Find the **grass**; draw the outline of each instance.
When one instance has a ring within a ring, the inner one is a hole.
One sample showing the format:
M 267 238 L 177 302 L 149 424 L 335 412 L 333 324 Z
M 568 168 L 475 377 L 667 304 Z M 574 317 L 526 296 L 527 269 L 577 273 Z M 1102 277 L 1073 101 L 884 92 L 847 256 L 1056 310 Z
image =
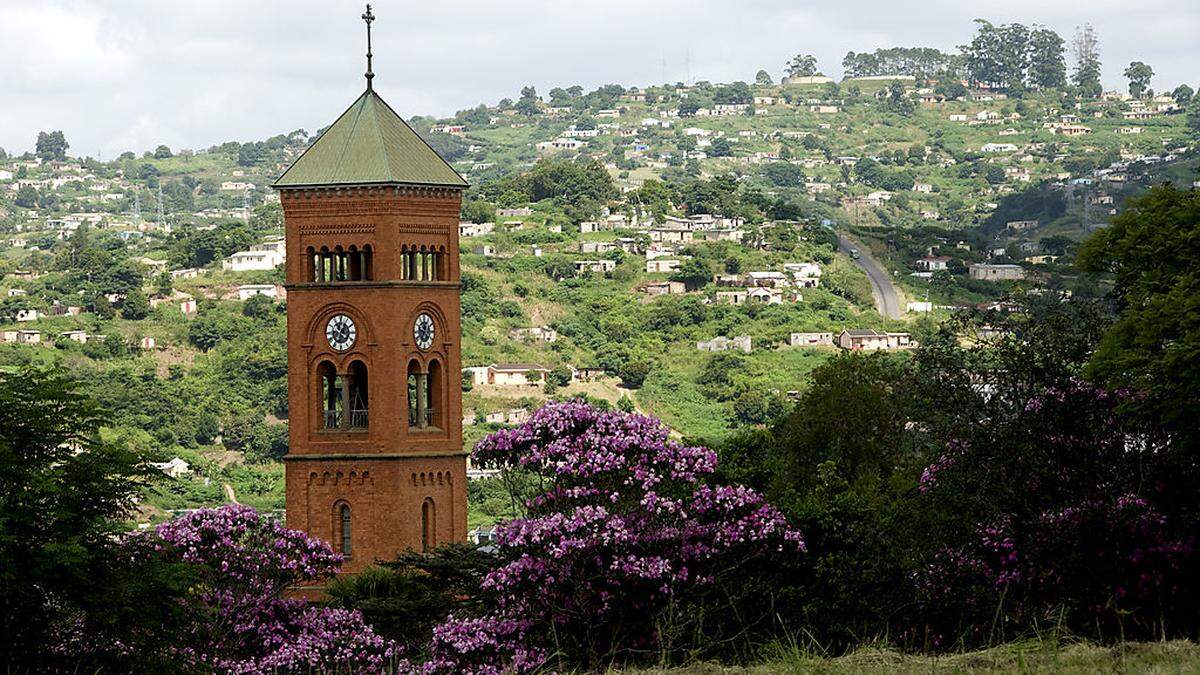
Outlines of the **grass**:
M 749 666 L 731 667 L 704 663 L 675 668 L 623 671 L 628 673 L 686 675 L 793 673 L 887 673 L 891 674 L 962 673 L 1059 673 L 1075 674 L 1111 672 L 1130 673 L 1200 673 L 1200 645 L 1186 640 L 1159 642 L 1130 642 L 1109 646 L 1081 643 L 1060 644 L 1052 641 L 1032 640 L 1012 643 L 982 650 L 935 656 L 908 654 L 879 647 L 864 647 L 844 656 L 827 657 L 812 653 L 798 647 L 783 648 L 770 653 L 764 661 Z

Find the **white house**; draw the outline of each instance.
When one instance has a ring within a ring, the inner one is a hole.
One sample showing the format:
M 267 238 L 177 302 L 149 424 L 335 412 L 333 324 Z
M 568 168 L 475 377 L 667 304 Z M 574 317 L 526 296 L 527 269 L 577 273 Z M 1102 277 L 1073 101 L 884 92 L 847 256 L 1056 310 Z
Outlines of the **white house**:
M 647 260 L 646 265 L 646 273 L 669 273 L 677 271 L 680 265 L 680 261 L 676 259 L 660 259 Z
M 247 285 L 242 285 L 238 287 L 238 296 L 239 300 L 244 301 L 252 297 L 261 295 L 273 299 L 278 298 L 278 292 L 276 286 L 272 284 L 249 284 Z
M 173 478 L 177 478 L 191 473 L 192 471 L 188 463 L 179 457 L 176 457 L 167 462 L 153 462 L 149 465 L 159 470 L 169 477 Z
M 271 271 L 284 262 L 284 257 L 275 251 L 256 251 L 252 250 L 236 252 L 225 259 L 222 263 L 222 269 L 226 271 L 238 272 L 253 271 Z
M 837 344 L 841 348 L 849 350 L 886 350 L 907 348 L 915 346 L 908 333 L 882 332 L 871 329 L 845 329 L 838 335 Z

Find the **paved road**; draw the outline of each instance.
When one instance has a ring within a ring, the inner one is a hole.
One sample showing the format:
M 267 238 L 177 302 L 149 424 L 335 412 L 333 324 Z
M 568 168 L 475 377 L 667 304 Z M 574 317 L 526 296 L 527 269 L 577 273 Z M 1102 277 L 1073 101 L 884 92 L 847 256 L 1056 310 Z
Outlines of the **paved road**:
M 898 291 L 892 281 L 891 276 L 869 253 L 867 249 L 863 247 L 842 235 L 839 235 L 839 250 L 848 255 L 852 249 L 860 251 L 860 257 L 854 261 L 868 276 L 877 310 L 881 314 L 889 318 L 900 318 L 903 312 Z

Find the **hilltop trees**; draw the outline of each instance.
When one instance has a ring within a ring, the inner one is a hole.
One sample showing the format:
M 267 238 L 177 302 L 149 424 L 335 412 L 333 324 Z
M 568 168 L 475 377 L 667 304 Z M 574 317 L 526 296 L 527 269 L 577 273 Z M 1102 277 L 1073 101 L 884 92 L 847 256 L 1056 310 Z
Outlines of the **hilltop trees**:
M 515 106 L 517 112 L 528 117 L 531 117 L 541 112 L 536 90 L 533 86 L 527 86 L 522 88 L 520 97 Z
M 758 85 L 764 86 L 773 84 L 773 81 L 769 73 L 765 70 L 760 70 L 756 73 L 755 82 Z
M 67 156 L 67 152 L 69 145 L 62 130 L 50 132 L 40 131 L 37 137 L 35 150 L 36 155 L 44 161 L 60 160 L 65 160 Z
M 1100 68 L 1099 41 L 1094 29 L 1090 24 L 1085 23 L 1078 27 L 1072 43 L 1072 49 L 1075 59 L 1075 67 L 1072 79 L 1081 96 L 1092 98 L 1099 97 L 1103 90 L 1100 80 Z
M 1016 23 L 996 26 L 985 20 L 977 19 L 978 29 L 971 43 L 961 48 L 965 56 L 967 70 L 972 80 L 1010 92 L 1018 92 L 1028 88 L 1055 88 L 1065 85 L 1066 78 L 1063 51 L 1064 40 L 1050 29 L 1038 26 L 1029 27 Z
M 961 68 L 961 57 L 944 53 L 937 49 L 918 47 L 911 48 L 895 47 L 896 48 L 878 49 L 870 53 L 862 53 L 848 52 L 842 62 L 846 77 L 860 77 L 894 75 L 907 75 L 923 79 L 933 77 L 940 74 L 950 77 L 957 77 Z
M 790 60 L 785 66 L 785 71 L 789 77 L 810 77 L 818 74 L 817 67 L 817 60 L 812 54 L 806 55 L 797 55 Z
M 1147 94 L 1150 82 L 1154 74 L 1153 69 L 1148 65 L 1140 61 L 1132 61 L 1122 74 L 1129 80 L 1129 91 L 1130 95 L 1136 98 L 1140 98 Z

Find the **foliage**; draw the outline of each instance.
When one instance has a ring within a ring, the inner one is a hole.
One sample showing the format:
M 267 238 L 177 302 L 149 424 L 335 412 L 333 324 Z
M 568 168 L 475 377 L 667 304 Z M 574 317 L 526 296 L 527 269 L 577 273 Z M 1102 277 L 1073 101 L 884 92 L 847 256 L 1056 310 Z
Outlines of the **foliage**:
M 23 664 L 35 670 L 74 663 L 79 668 L 110 666 L 121 671 L 136 662 L 147 672 L 165 667 L 166 649 L 175 637 L 186 610 L 174 601 L 190 581 L 185 571 L 157 560 L 135 543 L 118 544 L 138 492 L 154 475 L 147 456 L 121 443 L 100 441 L 98 434 L 102 421 L 97 404 L 81 393 L 79 383 L 57 374 L 33 370 L 0 374 L 0 591 L 5 599 L 0 614 L 0 647 L 10 666 Z
M 37 156 L 45 161 L 62 161 L 67 159 L 66 153 L 69 147 L 68 143 L 63 132 L 59 129 L 58 131 L 48 132 L 43 131 L 39 132 L 36 140 L 35 151 Z
M 1129 81 L 1129 91 L 1130 95 L 1136 98 L 1140 98 L 1147 92 L 1151 80 L 1154 75 L 1153 69 L 1146 64 L 1140 61 L 1134 61 L 1124 70 L 1123 74 Z
M 1129 386 L 1151 394 L 1135 404 L 1192 440 L 1200 437 L 1200 400 L 1196 399 L 1200 386 L 1200 329 L 1195 322 L 1200 313 L 1200 278 L 1197 274 L 1197 262 L 1200 258 L 1197 235 L 1200 230 L 1200 192 L 1167 186 L 1155 187 L 1130 202 L 1128 210 L 1115 217 L 1111 226 L 1093 234 L 1079 252 L 1079 264 L 1085 270 L 1113 275 L 1113 295 L 1120 317 L 1104 337 L 1090 365 L 1091 374 L 1114 386 Z
M 366 622 L 379 635 L 402 646 L 406 653 L 416 655 L 426 648 L 433 627 L 446 619 L 451 613 L 474 612 L 482 608 L 486 594 L 479 588 L 483 577 L 495 564 L 495 556 L 481 549 L 465 544 L 453 544 L 437 548 L 428 554 L 409 551 L 402 553 L 394 560 L 381 563 L 356 574 L 339 577 L 327 588 L 331 606 L 361 612 Z
M 307 670 L 333 670 L 355 672 L 378 672 L 396 653 L 396 648 L 365 625 L 359 611 L 313 605 L 301 599 L 284 597 L 292 586 L 336 574 L 343 558 L 324 542 L 264 518 L 250 507 L 231 505 L 218 509 L 197 511 L 160 525 L 152 537 L 165 559 L 180 561 L 198 570 L 200 579 L 186 600 L 206 610 L 189 635 L 174 651 L 184 665 L 232 673 L 248 673 Z
M 754 492 L 741 487 L 713 487 L 700 482 L 716 468 L 716 454 L 701 447 L 688 447 L 669 439 L 667 429 L 651 418 L 616 412 L 600 412 L 582 403 L 548 403 L 519 428 L 496 432 L 476 446 L 476 462 L 538 474 L 546 488 L 526 500 L 528 515 L 500 526 L 497 544 L 504 562 L 484 577 L 483 588 L 497 595 L 493 607 L 480 617 L 457 616 L 435 629 L 432 667 L 439 672 L 531 671 L 556 661 L 564 668 L 600 669 L 607 665 L 705 652 L 770 615 L 768 606 L 753 604 L 762 588 L 747 588 L 746 573 L 779 553 L 788 558 L 804 548 L 796 531 Z M 743 613 L 731 626 L 728 622 L 734 608 Z

